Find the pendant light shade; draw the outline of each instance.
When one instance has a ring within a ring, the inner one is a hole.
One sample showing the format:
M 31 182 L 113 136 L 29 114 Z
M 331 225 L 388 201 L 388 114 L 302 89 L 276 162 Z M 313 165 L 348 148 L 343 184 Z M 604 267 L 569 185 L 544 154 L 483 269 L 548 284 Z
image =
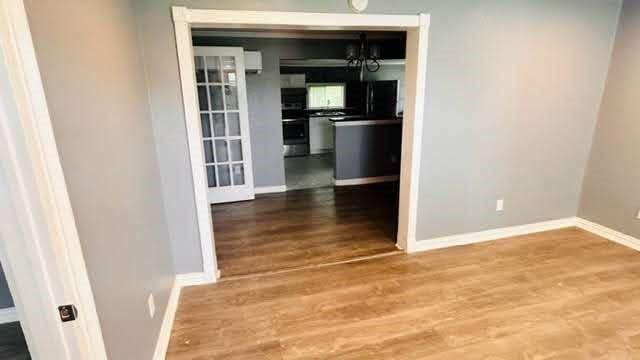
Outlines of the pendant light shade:
M 377 72 L 380 68 L 380 64 L 378 61 L 381 57 L 381 47 L 377 44 L 368 44 L 365 33 L 360 33 L 360 43 L 351 43 L 346 46 L 346 55 L 347 65 L 349 69 L 360 70 L 362 74 L 365 70 L 371 72 Z

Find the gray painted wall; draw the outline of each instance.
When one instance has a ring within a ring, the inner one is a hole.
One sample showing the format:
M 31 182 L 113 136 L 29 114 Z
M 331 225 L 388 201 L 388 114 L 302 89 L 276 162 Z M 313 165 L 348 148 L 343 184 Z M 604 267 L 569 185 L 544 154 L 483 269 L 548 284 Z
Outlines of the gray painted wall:
M 401 124 L 388 125 L 342 126 L 334 127 L 334 178 L 340 180 L 395 175 L 400 175 L 400 163 L 402 128 Z
M 174 275 L 171 258 L 168 231 L 164 216 L 160 177 L 158 169 L 144 72 L 137 41 L 134 8 L 129 0 L 56 1 L 52 0 L 26 0 L 26 5 L 56 139 L 103 332 L 110 359 L 151 359 Z M 152 319 L 148 316 L 147 297 L 152 291 L 156 301 L 156 316 Z
M 419 193 L 417 238 L 423 239 L 573 216 L 577 213 L 582 181 L 608 67 L 621 0 L 423 0 L 376 1 L 371 1 L 367 13 L 405 14 L 431 13 L 427 92 Z M 184 5 L 195 8 L 295 11 L 349 12 L 346 0 L 304 1 L 275 0 L 267 2 L 251 0 L 140 0 L 137 7 L 145 54 L 144 59 L 149 81 L 155 136 L 170 227 L 174 239 L 179 239 L 180 246 L 174 249 L 177 272 L 201 271 L 200 246 L 197 235 L 195 210 L 180 92 L 177 60 L 170 5 Z M 505 212 L 495 213 L 495 200 L 505 198 Z
M 3 269 L 0 263 L 0 309 L 9 308 L 15 306 L 11 295 Z
M 640 105 L 637 100 L 640 95 L 640 2 L 627 0 L 624 4 L 599 119 L 595 134 L 588 168 L 585 178 L 579 216 L 586 219 L 636 237 L 640 237 L 640 221 L 635 218 L 640 208 L 640 153 L 637 148 L 640 143 Z

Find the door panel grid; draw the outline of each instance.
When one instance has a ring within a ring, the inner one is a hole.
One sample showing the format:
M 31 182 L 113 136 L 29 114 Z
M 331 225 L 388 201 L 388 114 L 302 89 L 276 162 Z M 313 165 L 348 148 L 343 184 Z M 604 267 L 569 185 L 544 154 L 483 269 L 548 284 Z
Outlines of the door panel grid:
M 248 124 L 246 102 L 241 96 L 246 96 L 243 64 L 239 60 L 237 55 L 229 55 L 225 54 L 215 55 L 216 49 L 222 48 L 210 47 L 208 48 L 196 48 L 194 61 L 196 82 L 200 113 L 205 164 L 207 179 L 211 202 L 215 202 L 216 191 L 221 192 L 224 188 L 245 187 L 250 187 L 250 198 L 253 198 L 253 182 L 246 178 L 251 175 L 251 170 L 247 169 L 249 157 L 245 156 L 248 152 Z M 247 196 L 240 194 L 237 199 L 232 196 L 225 196 L 220 202 L 242 200 Z

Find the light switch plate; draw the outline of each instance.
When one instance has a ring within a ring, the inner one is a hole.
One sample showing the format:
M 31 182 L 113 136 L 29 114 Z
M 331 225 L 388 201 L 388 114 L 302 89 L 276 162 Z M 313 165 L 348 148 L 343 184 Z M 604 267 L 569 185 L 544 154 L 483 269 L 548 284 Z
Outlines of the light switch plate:
M 639 208 L 636 218 L 639 219 L 640 219 L 640 210 Z
M 502 199 L 498 199 L 496 203 L 496 211 L 499 212 L 503 211 L 504 209 L 504 200 Z

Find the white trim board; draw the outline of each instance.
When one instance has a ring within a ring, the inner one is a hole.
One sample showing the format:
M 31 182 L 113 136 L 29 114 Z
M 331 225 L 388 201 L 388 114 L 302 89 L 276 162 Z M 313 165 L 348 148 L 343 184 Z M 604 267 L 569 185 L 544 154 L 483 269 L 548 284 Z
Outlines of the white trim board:
M 176 274 L 176 280 L 177 284 L 181 287 L 209 284 L 217 281 L 218 273 L 215 279 L 212 279 L 211 276 L 213 274 L 206 272 L 196 272 L 192 273 Z
M 287 191 L 287 189 L 286 185 L 278 185 L 280 186 L 275 186 L 257 187 L 254 189 L 254 193 L 257 194 L 282 193 Z
M 416 246 L 409 249 L 409 253 L 419 252 L 437 249 L 470 244 L 501 239 L 518 236 L 570 227 L 576 227 L 635 250 L 640 251 L 640 239 L 634 237 L 579 217 L 570 217 L 556 220 L 488 230 L 484 231 L 442 237 L 419 241 L 415 242 Z
M 495 240 L 534 233 L 576 226 L 576 217 L 570 217 L 561 219 L 522 225 L 509 227 L 499 228 L 484 231 L 441 237 L 418 241 L 413 243 L 415 246 L 410 247 L 408 252 L 412 253 L 432 250 Z
M 285 12 L 222 10 L 206 9 L 192 9 L 175 5 L 172 10 L 185 122 L 196 206 L 197 219 L 200 235 L 203 269 L 214 282 L 217 271 L 217 264 L 209 205 L 206 198 L 205 171 L 202 147 L 199 137 L 200 131 L 200 119 L 198 110 L 191 33 L 192 28 L 285 30 L 360 31 L 373 30 L 406 31 L 406 78 L 412 81 L 405 81 L 405 111 L 402 126 L 402 147 L 397 245 L 403 249 L 408 249 L 411 242 L 415 240 L 420 162 L 426 91 L 426 74 L 430 18 L 429 14 L 403 15 Z
M 17 311 L 15 307 L 8 307 L 10 308 L 6 308 L 0 309 L 0 324 L 15 322 L 19 321 L 19 319 Z
M 595 234 L 609 240 L 620 244 L 626 246 L 635 250 L 640 251 L 640 239 L 634 237 L 590 221 L 582 218 L 576 218 L 576 222 L 575 226 L 582 229 Z
M 184 20 L 185 16 L 177 14 L 174 7 L 174 30 L 176 41 L 184 114 L 187 132 L 187 139 L 193 183 L 193 187 L 196 209 L 197 222 L 200 236 L 203 272 L 207 273 L 207 277 L 213 281 L 217 280 L 214 274 L 217 272 L 217 259 L 216 259 L 210 207 L 207 197 L 207 190 L 203 146 L 201 139 L 201 128 L 198 122 L 200 118 L 196 92 L 195 66 L 190 24 Z
M 341 180 L 333 179 L 334 185 L 337 186 L 349 186 L 370 184 L 379 183 L 398 181 L 401 177 L 398 175 L 392 175 L 388 176 L 370 177 L 364 178 L 342 179 Z
M 332 31 L 341 30 L 378 30 L 401 31 L 420 26 L 420 21 L 417 15 L 390 15 L 368 14 L 332 13 L 290 12 L 272 11 L 248 11 L 201 9 L 189 9 L 185 7 L 172 7 L 174 21 L 180 21 L 191 24 L 195 27 L 202 28 L 236 28 L 241 27 L 245 29 L 295 29 Z
M 176 274 L 171 290 L 159 332 L 153 357 L 152 360 L 164 360 L 167 352 L 176 313 L 179 305 L 179 301 L 182 289 L 184 287 L 196 285 L 202 285 L 212 283 L 208 273 L 201 272 L 203 273 L 194 273 Z
M 181 290 L 182 287 L 178 280 L 178 276 L 176 276 L 170 294 L 165 311 L 161 327 L 159 332 L 153 357 L 153 360 L 164 360 L 166 356 L 176 312 L 178 307 Z
M 210 30 L 196 30 L 192 31 L 193 36 L 204 37 L 248 38 L 265 38 L 288 39 L 338 39 L 359 40 L 361 32 L 357 31 L 353 32 L 346 32 L 342 31 L 338 32 L 324 31 L 315 32 L 303 31 L 288 31 L 284 30 L 276 31 L 245 31 L 239 30 L 235 31 L 227 30 L 222 31 L 209 29 Z M 396 32 L 375 32 L 367 34 L 367 40 L 393 39 L 401 39 L 400 33 Z

